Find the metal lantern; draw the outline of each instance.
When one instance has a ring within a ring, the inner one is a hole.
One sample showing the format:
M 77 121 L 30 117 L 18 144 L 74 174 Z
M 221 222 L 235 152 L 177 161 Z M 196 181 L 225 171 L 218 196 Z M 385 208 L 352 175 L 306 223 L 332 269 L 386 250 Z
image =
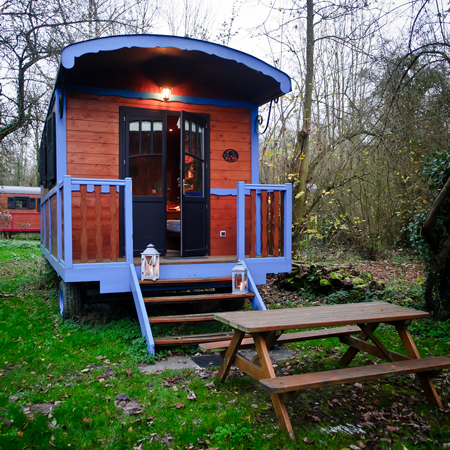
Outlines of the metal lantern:
M 238 261 L 238 263 L 232 270 L 232 294 L 237 295 L 242 295 L 248 293 L 248 272 L 247 268 L 243 265 L 241 261 Z
M 141 280 L 151 280 L 156 281 L 159 277 L 160 254 L 155 248 L 153 244 L 149 244 L 146 249 L 141 255 Z
M 169 101 L 172 89 L 173 88 L 167 87 L 161 87 L 161 97 L 164 102 L 168 102 Z

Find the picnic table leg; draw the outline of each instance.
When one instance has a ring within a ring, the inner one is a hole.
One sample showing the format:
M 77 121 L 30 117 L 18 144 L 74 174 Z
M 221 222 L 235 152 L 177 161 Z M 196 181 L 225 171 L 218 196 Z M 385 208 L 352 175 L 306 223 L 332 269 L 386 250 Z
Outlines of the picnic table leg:
M 276 343 L 278 339 L 281 335 L 284 332 L 282 331 L 276 330 L 278 331 L 271 331 L 273 332 L 263 334 L 264 340 L 268 349 L 271 349 Z M 258 354 L 256 354 L 251 361 L 254 365 L 259 363 L 259 358 Z
M 341 358 L 339 362 L 339 364 L 343 366 L 347 366 L 354 358 L 360 350 L 356 348 L 350 346 Z M 369 337 L 367 334 L 362 331 L 361 331 L 357 337 L 363 341 L 367 341 Z M 368 329 L 372 332 L 378 327 L 379 323 L 371 323 L 367 325 Z
M 245 335 L 244 331 L 236 330 L 234 335 L 228 348 L 223 357 L 223 360 L 218 372 L 216 379 L 220 382 L 224 380 L 228 373 L 234 360 L 240 345 Z
M 266 343 L 262 335 L 258 333 L 253 335 L 254 342 L 258 353 L 261 366 L 265 377 L 268 378 L 275 378 L 276 376 L 275 371 L 274 371 Z M 294 442 L 296 441 L 291 422 L 289 418 L 282 394 L 271 394 L 272 401 L 277 417 L 281 429 L 287 431 L 290 437 Z
M 431 378 L 425 374 L 416 373 L 417 379 L 418 377 L 420 383 L 429 403 L 442 409 L 443 409 L 443 405 L 441 400 L 436 390 Z M 408 329 L 401 326 L 396 326 L 396 329 L 399 335 L 405 349 L 409 357 L 415 359 L 420 359 L 421 357 L 415 344 Z

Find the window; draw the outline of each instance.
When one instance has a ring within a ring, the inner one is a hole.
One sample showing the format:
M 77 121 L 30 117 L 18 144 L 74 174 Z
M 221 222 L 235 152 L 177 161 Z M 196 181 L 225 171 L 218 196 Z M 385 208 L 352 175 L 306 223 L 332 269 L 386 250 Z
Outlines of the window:
M 40 183 L 45 187 L 53 185 L 56 181 L 56 117 L 55 113 L 51 113 L 47 118 L 41 142 L 39 159 L 39 165 Z
M 40 199 L 33 198 L 21 196 L 17 196 L 15 197 L 8 197 L 8 209 L 36 209 L 36 200 L 38 200 L 38 212 L 40 212 Z

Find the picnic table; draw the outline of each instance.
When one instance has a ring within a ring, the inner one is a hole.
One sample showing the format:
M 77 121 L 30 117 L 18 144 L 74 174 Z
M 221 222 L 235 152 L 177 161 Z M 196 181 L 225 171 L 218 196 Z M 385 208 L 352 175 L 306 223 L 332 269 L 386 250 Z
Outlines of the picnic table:
M 320 306 L 259 311 L 247 311 L 216 313 L 213 318 L 232 327 L 235 331 L 230 341 L 201 344 L 200 348 L 206 352 L 221 351 L 223 360 L 216 377 L 219 382 L 224 380 L 233 365 L 260 382 L 262 388 L 270 394 L 280 427 L 288 432 L 291 438 L 295 440 L 293 429 L 289 418 L 283 397 L 294 398 L 303 389 L 314 388 L 410 373 L 416 373 L 429 403 L 443 409 L 441 399 L 437 393 L 431 378 L 437 371 L 450 366 L 450 357 L 435 357 L 421 358 L 409 331 L 408 327 L 412 320 L 429 317 L 428 313 L 383 302 L 366 303 Z M 337 337 L 349 347 L 339 360 L 341 365 L 348 366 L 358 352 L 362 351 L 388 361 L 388 363 L 277 377 L 270 358 L 268 350 L 276 344 L 326 338 Z M 381 323 L 392 325 L 398 333 L 407 356 L 389 349 L 373 333 Z M 239 349 L 255 346 L 257 353 L 251 361 L 238 354 Z M 287 330 L 309 330 L 285 333 Z

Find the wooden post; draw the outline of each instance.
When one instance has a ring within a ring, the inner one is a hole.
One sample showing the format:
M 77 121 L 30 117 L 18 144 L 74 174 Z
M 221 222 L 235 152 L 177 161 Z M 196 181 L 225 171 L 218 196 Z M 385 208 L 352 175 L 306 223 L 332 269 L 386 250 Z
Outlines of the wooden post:
M 88 263 L 87 244 L 87 198 L 86 200 L 87 194 L 87 186 L 83 183 L 80 187 L 80 194 L 81 224 L 81 237 L 80 241 L 81 245 L 81 263 Z
M 279 257 L 279 213 L 280 209 L 279 205 L 280 197 L 280 191 L 276 190 L 274 193 L 272 201 L 272 208 L 273 212 L 272 214 L 273 220 L 272 239 L 273 257 Z
M 125 255 L 127 264 L 133 264 L 133 224 L 132 207 L 133 209 L 132 200 L 132 179 L 128 176 L 125 180 L 124 194 L 125 214 Z
M 440 408 L 444 410 L 442 402 L 436 390 L 431 378 L 428 375 L 416 373 L 417 379 L 418 377 L 420 383 L 429 403 Z M 419 359 L 421 358 L 417 348 L 410 334 L 409 330 L 403 328 L 401 324 L 396 326 L 396 329 L 401 339 L 405 349 L 409 357 L 415 359 Z
M 72 227 L 73 227 L 72 220 L 72 186 L 71 177 L 66 174 L 63 178 L 64 192 L 63 190 L 64 198 L 64 212 L 63 210 L 64 218 L 64 259 L 65 269 L 73 267 Z
M 96 184 L 95 188 L 95 209 L 96 241 L 96 262 L 103 262 L 102 245 L 102 241 L 103 241 L 102 237 L 101 214 L 101 186 Z
M 110 223 L 111 229 L 110 233 L 111 255 L 111 261 L 116 262 L 118 257 L 117 232 L 117 189 L 115 185 L 110 185 Z
M 237 236 L 236 240 L 237 244 L 237 260 L 245 260 L 245 182 L 238 182 L 237 185 Z
M 222 363 L 217 374 L 217 379 L 219 382 L 223 381 L 226 377 L 230 369 L 238 350 L 243 338 L 245 335 L 244 331 L 236 330 L 229 346 L 223 357 Z
M 268 196 L 266 190 L 262 190 L 261 195 L 261 240 L 262 244 L 261 255 L 263 257 L 268 257 L 268 250 L 267 246 L 268 240 Z
M 273 368 L 267 346 L 263 338 L 259 333 L 252 334 L 265 378 L 277 378 Z M 272 402 L 276 413 L 280 428 L 288 432 L 292 440 L 295 441 L 295 436 L 293 430 L 283 398 L 283 394 L 271 394 Z
M 250 241 L 250 258 L 255 258 L 256 256 L 256 192 L 253 188 L 251 191 L 251 218 Z

